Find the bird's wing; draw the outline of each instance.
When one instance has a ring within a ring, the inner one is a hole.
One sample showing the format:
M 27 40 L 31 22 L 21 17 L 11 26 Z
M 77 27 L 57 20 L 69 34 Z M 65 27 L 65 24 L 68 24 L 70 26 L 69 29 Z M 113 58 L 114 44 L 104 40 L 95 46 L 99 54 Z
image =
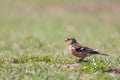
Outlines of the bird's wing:
M 93 54 L 99 54 L 99 52 L 87 47 L 81 46 L 79 46 L 73 45 L 73 49 L 77 52 L 83 52 Z
M 106 56 L 110 56 L 109 55 L 102 53 L 99 52 L 88 47 L 82 46 L 78 43 L 73 45 L 72 44 L 73 49 L 77 52 L 88 53 L 89 55 L 94 54 L 98 54 Z

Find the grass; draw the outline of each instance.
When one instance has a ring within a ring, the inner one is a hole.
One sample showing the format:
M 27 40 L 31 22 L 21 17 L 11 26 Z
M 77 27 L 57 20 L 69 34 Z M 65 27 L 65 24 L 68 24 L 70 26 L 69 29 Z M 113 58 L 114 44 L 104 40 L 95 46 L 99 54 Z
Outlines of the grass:
M 54 0 L 52 0 L 49 4 L 49 0 L 39 1 L 37 0 L 28 2 L 28 1 L 23 0 L 13 1 L 5 0 L 0 2 L 0 12 L 0 79 L 3 80 L 60 80 L 119 80 L 120 78 L 118 75 L 111 71 L 111 69 L 115 69 L 119 67 L 120 61 L 120 55 L 119 57 L 120 49 L 119 43 L 120 39 L 120 25 L 119 21 L 120 19 L 119 12 L 120 14 L 119 5 L 120 1 L 116 0 L 112 1 L 104 0 L 99 1 L 95 0 L 90 1 L 86 0 L 86 1 L 82 0 L 78 1 L 79 0 L 72 0 L 68 1 L 68 0 L 58 2 Z M 77 63 L 79 58 L 76 58 L 70 54 L 64 41 L 65 37 L 74 36 L 80 43 L 104 53 L 111 55 L 107 57 L 98 55 L 92 56 L 86 58 L 87 62 L 83 62 Z

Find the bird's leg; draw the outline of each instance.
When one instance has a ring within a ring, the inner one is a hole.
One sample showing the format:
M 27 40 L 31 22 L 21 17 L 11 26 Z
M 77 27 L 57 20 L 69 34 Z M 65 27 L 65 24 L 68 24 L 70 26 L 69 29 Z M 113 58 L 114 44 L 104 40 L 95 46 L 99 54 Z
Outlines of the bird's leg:
M 81 58 L 80 57 L 79 61 L 82 61 L 84 58 L 85 57 Z

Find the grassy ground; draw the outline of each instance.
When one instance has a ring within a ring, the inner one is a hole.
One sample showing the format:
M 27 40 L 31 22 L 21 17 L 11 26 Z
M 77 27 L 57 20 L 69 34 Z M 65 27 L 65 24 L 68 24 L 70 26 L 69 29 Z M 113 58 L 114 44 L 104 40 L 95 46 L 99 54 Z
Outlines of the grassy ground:
M 115 74 L 111 69 L 114 69 L 118 67 L 120 63 L 120 44 L 119 46 L 120 38 L 120 5 L 119 7 L 120 1 L 118 0 L 110 0 L 112 1 L 104 0 L 90 0 L 92 1 L 86 0 L 71 0 L 59 1 L 51 0 L 53 1 L 46 0 L 42 1 L 36 0 L 32 1 L 32 0 L 28 1 L 22 0 L 15 1 L 15 0 L 10 1 L 8 0 L 2 0 L 0 3 L 0 79 L 3 80 L 81 80 L 115 80 L 120 79 L 119 74 Z M 87 62 L 76 63 L 79 59 L 74 57 L 69 53 L 66 43 L 64 41 L 65 38 L 70 36 L 75 37 L 79 42 L 89 47 L 93 48 L 102 52 L 110 55 L 109 57 L 101 56 L 97 55 L 86 58 Z

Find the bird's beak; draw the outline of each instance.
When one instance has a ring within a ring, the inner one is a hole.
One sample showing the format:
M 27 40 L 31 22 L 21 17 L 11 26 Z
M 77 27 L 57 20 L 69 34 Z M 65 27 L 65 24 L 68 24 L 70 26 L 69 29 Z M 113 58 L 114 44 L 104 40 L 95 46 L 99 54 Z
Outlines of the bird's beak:
M 67 39 L 64 40 L 67 41 Z

